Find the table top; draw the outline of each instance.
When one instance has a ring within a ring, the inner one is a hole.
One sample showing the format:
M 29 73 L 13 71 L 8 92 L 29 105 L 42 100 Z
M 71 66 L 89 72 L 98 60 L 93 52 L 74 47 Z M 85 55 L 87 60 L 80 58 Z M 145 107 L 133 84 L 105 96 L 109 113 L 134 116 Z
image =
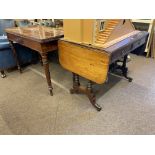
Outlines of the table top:
M 63 37 L 64 34 L 63 29 L 64 28 L 54 28 L 42 26 L 36 25 L 38 26 L 34 26 L 20 27 L 14 27 L 5 29 L 6 33 L 10 34 L 14 34 L 14 35 L 29 39 L 30 39 L 40 42 L 47 42 L 55 40 L 59 40 L 58 39 Z
M 94 49 L 99 50 L 106 52 L 108 52 L 116 50 L 122 47 L 125 47 L 127 44 L 132 43 L 138 40 L 139 39 L 143 38 L 142 37 L 146 38 L 148 34 L 148 32 L 144 31 L 138 31 L 140 32 L 136 34 L 126 38 L 125 39 L 118 42 L 106 48 L 94 45 L 86 44 L 82 43 L 78 43 L 66 40 L 63 38 L 61 40 L 74 44 L 78 44 L 77 45 L 85 47 Z

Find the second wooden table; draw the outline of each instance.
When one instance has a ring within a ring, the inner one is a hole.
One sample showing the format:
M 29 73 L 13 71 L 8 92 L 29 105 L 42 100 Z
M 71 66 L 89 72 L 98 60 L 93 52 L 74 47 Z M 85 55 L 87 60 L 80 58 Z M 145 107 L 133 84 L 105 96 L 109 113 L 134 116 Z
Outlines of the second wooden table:
M 48 52 L 51 52 L 58 49 L 57 43 L 58 39 L 63 37 L 63 30 L 60 28 L 52 28 L 41 26 L 30 26 L 28 27 L 15 27 L 6 29 L 7 36 L 14 54 L 16 58 L 17 62 L 18 69 L 19 69 L 21 73 L 21 67 L 18 58 L 18 56 L 14 47 L 14 42 L 22 45 L 32 49 L 38 52 L 41 56 L 44 68 L 48 86 L 49 91 L 52 96 L 53 94 L 52 89 L 53 89 L 52 87 L 50 75 L 48 58 L 47 57 Z

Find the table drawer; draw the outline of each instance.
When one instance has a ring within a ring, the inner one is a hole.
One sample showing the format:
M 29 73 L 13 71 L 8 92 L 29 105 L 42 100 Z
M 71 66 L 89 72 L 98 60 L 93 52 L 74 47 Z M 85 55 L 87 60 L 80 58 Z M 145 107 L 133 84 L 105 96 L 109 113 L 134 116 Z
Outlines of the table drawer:
M 122 48 L 124 49 L 119 49 L 115 51 L 114 50 L 111 54 L 111 63 L 116 62 L 114 61 L 118 60 L 126 55 L 130 53 L 132 46 L 131 45 L 127 45 L 129 46 Z
M 29 39 L 14 35 L 15 34 L 10 34 L 8 33 L 7 35 L 9 40 L 19 44 L 27 47 L 37 51 L 39 52 L 43 51 L 42 50 L 40 43 L 37 42 Z
M 16 36 L 12 34 L 7 34 L 8 39 L 12 41 L 20 44 L 24 44 L 24 39 L 18 36 Z
M 146 38 L 142 38 L 144 39 L 139 40 L 132 44 L 132 51 L 137 48 L 144 44 L 146 42 Z
M 37 41 L 23 37 L 18 36 L 13 34 L 7 33 L 8 39 L 11 41 L 15 42 L 19 44 L 27 47 L 36 51 L 41 52 L 39 53 L 44 52 L 51 52 L 55 50 L 57 50 L 57 40 L 53 41 L 50 41 L 46 43 L 41 43 Z

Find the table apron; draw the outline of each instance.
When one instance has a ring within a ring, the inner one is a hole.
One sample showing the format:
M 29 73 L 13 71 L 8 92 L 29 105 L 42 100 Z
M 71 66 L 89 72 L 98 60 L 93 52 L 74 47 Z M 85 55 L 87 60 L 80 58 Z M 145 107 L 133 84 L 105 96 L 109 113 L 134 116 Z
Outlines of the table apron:
M 21 37 L 22 36 L 18 36 L 13 34 L 7 33 L 8 40 L 15 42 L 19 44 L 27 47 L 40 53 L 45 52 L 51 52 L 58 49 L 57 45 L 57 41 L 52 41 L 43 43 L 35 41 L 35 40 L 30 39 Z

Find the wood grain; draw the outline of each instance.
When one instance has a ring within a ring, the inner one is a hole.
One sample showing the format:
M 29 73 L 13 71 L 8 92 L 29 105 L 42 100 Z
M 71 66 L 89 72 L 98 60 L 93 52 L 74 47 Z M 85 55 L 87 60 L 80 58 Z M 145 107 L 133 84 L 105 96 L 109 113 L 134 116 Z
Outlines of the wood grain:
M 13 34 L 19 37 L 30 39 L 38 42 L 43 43 L 51 41 L 57 40 L 62 37 L 63 37 L 63 29 L 61 28 L 53 28 L 42 26 L 29 26 L 27 27 L 17 27 L 9 28 L 5 29 L 6 32 L 10 34 Z
M 13 34 L 7 33 L 7 36 L 9 40 L 14 41 L 15 41 L 15 42 L 27 47 L 32 49 L 40 53 L 45 52 L 51 52 L 55 50 L 57 50 L 57 41 L 51 41 L 43 43 L 41 43 L 35 40 L 32 40 L 30 37 L 29 39 L 27 38 L 21 37 L 23 36 L 18 36 L 15 34 Z
M 61 64 L 64 68 L 81 76 L 85 78 L 100 84 L 104 83 L 106 80 L 109 67 L 109 62 L 110 56 L 104 51 L 98 50 L 85 46 L 81 46 L 77 44 L 71 43 L 68 42 L 63 40 L 59 40 L 58 44 L 59 52 L 59 60 Z

